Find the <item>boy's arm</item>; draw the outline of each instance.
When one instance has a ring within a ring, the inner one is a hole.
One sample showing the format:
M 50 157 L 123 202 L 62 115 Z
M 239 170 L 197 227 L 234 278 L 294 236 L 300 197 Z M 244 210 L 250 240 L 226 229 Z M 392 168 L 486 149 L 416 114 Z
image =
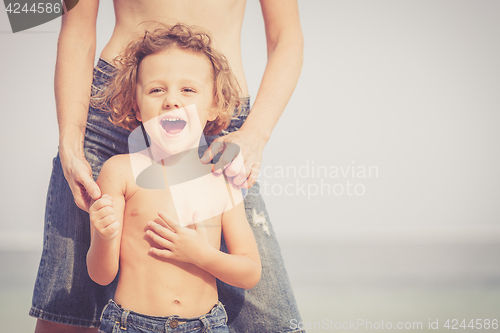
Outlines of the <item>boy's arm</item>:
M 113 157 L 104 164 L 101 171 L 97 182 L 101 189 L 103 194 L 101 198 L 93 203 L 89 211 L 91 223 L 91 244 L 87 256 L 87 266 L 89 275 L 93 281 L 101 285 L 107 285 L 113 281 L 118 271 L 119 265 L 120 247 L 123 224 L 123 217 L 125 205 L 125 194 L 126 176 L 120 162 L 119 157 Z
M 261 273 L 261 262 L 254 236 L 247 220 L 243 200 L 235 200 L 238 204 L 233 208 L 222 213 L 222 230 L 229 254 L 220 251 L 212 247 L 208 242 L 205 227 L 202 222 L 195 223 L 195 228 L 181 227 L 179 223 L 165 213 L 160 212 L 159 216 L 171 229 L 166 228 L 154 222 L 148 223 L 152 230 L 146 233 L 157 244 L 163 247 L 163 249 L 151 248 L 152 253 L 162 258 L 172 259 L 191 263 L 201 268 L 227 284 L 246 289 L 254 287 L 260 279 Z M 232 197 L 241 197 L 241 191 L 231 186 Z M 196 217 L 193 222 L 197 222 Z
M 243 200 L 233 208 L 223 213 L 222 218 L 222 230 L 229 255 L 221 251 L 217 251 L 204 262 L 200 267 L 204 269 L 225 283 L 238 287 L 246 289 L 254 287 L 260 280 L 262 270 L 259 253 L 253 233 L 247 220 Z M 237 191 L 242 195 L 239 188 Z

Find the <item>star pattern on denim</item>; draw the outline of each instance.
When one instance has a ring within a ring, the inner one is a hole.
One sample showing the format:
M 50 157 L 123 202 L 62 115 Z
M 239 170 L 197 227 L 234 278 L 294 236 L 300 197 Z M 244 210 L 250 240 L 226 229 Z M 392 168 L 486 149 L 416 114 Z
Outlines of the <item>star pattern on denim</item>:
M 257 213 L 256 209 L 254 207 L 252 210 L 252 224 L 256 227 L 261 226 L 264 232 L 268 235 L 270 235 L 270 233 L 268 223 L 266 218 L 263 212 Z

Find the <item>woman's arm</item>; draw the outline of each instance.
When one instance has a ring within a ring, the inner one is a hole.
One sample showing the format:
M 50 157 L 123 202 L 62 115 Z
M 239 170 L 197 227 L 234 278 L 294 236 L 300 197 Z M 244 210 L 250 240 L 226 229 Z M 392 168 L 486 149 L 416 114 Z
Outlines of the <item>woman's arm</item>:
M 243 154 L 243 163 L 231 163 L 235 157 L 230 151 L 224 151 L 214 169 L 221 170 L 226 167 L 225 174 L 232 179 L 233 184 L 246 188 L 252 187 L 257 180 L 262 160 L 262 152 L 270 137 L 294 90 L 298 80 L 302 66 L 304 41 L 299 16 L 297 0 L 261 0 L 261 4 L 265 25 L 268 59 L 265 71 L 254 103 L 251 111 L 243 126 L 237 131 L 216 139 L 205 153 L 202 159 L 202 163 L 208 163 L 214 155 L 223 150 L 226 143 L 230 142 L 239 146 Z
M 121 157 L 115 156 L 106 162 L 103 166 L 97 181 L 104 195 L 92 204 L 89 211 L 91 226 L 91 244 L 87 256 L 87 267 L 89 275 L 93 281 L 101 285 L 107 285 L 113 281 L 116 276 L 119 267 L 120 247 L 123 225 L 123 219 L 125 204 L 126 175 L 123 172 L 123 166 L 120 160 Z
M 267 142 L 273 130 L 285 108 L 296 86 L 302 68 L 304 43 L 299 14 L 297 0 L 260 0 L 265 26 L 267 45 L 267 65 L 252 109 L 241 129 L 251 131 L 256 136 Z
M 82 209 L 88 211 L 91 199 L 96 199 L 100 197 L 100 189 L 92 179 L 91 168 L 84 156 L 83 146 L 93 73 L 96 44 L 96 22 L 99 0 L 82 0 L 72 9 L 62 16 L 62 24 L 58 41 L 55 77 L 55 92 L 57 115 L 59 130 L 59 152 L 64 174 L 68 182 L 77 205 Z

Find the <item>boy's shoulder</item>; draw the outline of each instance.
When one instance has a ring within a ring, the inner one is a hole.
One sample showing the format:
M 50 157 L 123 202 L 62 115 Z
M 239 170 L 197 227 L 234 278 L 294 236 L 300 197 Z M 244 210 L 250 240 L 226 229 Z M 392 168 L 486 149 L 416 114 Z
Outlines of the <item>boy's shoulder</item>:
M 118 154 L 120 155 L 115 155 L 109 158 L 104 164 L 102 168 L 103 169 L 107 168 L 108 169 L 114 169 L 118 168 L 119 169 L 127 167 L 131 166 L 130 165 L 130 159 L 129 154 Z
M 127 180 L 133 181 L 135 183 L 140 174 L 148 168 L 155 164 L 151 159 L 147 153 L 141 151 L 136 153 L 128 154 L 124 154 L 116 155 L 107 160 L 103 167 L 101 171 L 110 174 L 114 174 L 117 176 L 123 177 L 125 176 Z
M 122 154 L 113 156 L 106 161 L 103 165 L 99 176 L 105 176 L 109 178 L 117 178 L 117 177 L 121 178 L 129 176 L 132 174 L 130 154 Z

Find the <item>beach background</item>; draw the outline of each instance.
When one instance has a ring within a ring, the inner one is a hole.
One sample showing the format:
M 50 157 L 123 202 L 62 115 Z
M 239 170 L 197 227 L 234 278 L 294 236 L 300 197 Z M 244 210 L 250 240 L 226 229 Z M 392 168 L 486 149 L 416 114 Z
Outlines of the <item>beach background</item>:
M 299 83 L 264 152 L 264 158 L 259 181 L 303 318 L 290 318 L 290 326 L 306 327 L 308 332 L 337 331 L 370 332 L 374 331 L 443 332 L 456 328 L 461 332 L 479 331 L 467 326 L 472 323 L 500 320 L 500 220 L 499 198 L 500 86 L 500 1 L 422 1 L 300 0 L 299 4 L 305 40 L 304 65 Z M 45 197 L 58 138 L 53 89 L 53 78 L 60 19 L 12 35 L 6 13 L 0 9 L 0 90 L 2 162 L 0 166 L 2 178 L 0 233 L 0 312 L 1 332 L 32 332 L 36 321 L 28 316 L 33 286 L 41 254 Z M 243 59 L 252 98 L 255 98 L 266 61 L 265 31 L 258 1 L 249 0 L 243 28 Z M 111 1 L 102 1 L 98 21 L 98 54 L 110 36 L 114 20 Z M 491 325 L 482 332 L 500 331 Z

